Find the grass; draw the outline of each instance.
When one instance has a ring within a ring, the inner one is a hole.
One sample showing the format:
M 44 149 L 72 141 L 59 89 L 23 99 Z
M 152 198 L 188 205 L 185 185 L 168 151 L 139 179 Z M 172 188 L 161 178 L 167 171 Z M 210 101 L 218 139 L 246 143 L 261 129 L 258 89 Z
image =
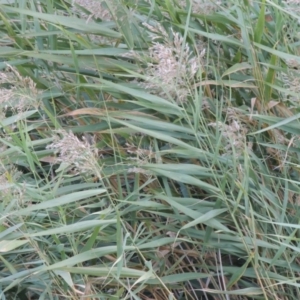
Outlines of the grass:
M 0 295 L 1 299 L 214 299 L 299 299 L 299 241 L 299 145 L 299 9 L 297 4 L 289 4 L 284 1 L 175 1 L 112 0 L 86 1 L 80 0 L 2 1 L 0 5 L 0 84 L 1 126 L 0 179 Z

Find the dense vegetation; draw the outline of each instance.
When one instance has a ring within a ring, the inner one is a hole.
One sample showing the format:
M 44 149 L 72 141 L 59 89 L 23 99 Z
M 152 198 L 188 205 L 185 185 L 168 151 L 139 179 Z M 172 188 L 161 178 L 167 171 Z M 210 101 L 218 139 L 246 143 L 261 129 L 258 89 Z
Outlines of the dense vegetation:
M 187 0 L 30 0 L 24 1 L 0 0 L 0 21 L 0 130 L 0 299 L 207 299 L 300 299 L 300 222 L 300 163 L 300 108 L 299 1 L 264 0 L 260 1 L 240 0 L 215 1 Z

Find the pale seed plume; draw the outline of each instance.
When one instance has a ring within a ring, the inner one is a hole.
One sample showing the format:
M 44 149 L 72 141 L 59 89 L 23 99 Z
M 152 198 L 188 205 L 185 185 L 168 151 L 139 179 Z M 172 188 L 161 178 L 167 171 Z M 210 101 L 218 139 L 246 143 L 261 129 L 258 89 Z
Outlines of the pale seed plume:
M 149 55 L 150 61 L 145 71 L 146 79 L 142 85 L 153 93 L 166 98 L 172 97 L 176 102 L 181 103 L 186 102 L 188 97 L 192 93 L 191 85 L 198 70 L 202 68 L 203 62 L 203 58 L 205 54 L 205 49 L 201 52 L 200 57 L 195 56 L 185 42 L 182 36 L 177 32 L 172 31 L 172 38 L 162 29 L 147 25 L 145 26 L 152 30 L 152 47 L 149 48 Z
M 56 135 L 54 137 L 54 142 L 45 148 L 54 150 L 54 152 L 58 154 L 58 162 L 65 163 L 74 166 L 77 171 L 80 172 L 95 173 L 98 175 L 99 171 L 99 167 L 97 161 L 97 150 L 94 145 L 90 144 L 87 139 L 81 140 L 77 137 L 71 132 L 67 132 L 63 130 L 58 130 Z
M 20 113 L 32 108 L 38 109 L 40 105 L 40 96 L 41 92 L 36 88 L 36 85 L 33 80 L 29 77 L 24 77 L 14 68 L 8 65 L 7 69 L 0 73 L 0 106 L 4 112 L 8 109 L 19 112 Z

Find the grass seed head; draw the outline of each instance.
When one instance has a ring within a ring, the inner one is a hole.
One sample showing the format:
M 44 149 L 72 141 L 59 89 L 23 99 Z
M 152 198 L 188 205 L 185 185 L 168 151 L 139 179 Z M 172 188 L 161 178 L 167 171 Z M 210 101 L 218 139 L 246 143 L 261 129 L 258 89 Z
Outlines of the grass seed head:
M 80 140 L 71 132 L 67 132 L 64 130 L 58 130 L 57 132 L 58 134 L 54 136 L 54 142 L 46 147 L 47 149 L 51 149 L 59 154 L 58 161 L 62 163 L 66 163 L 75 167 L 77 171 L 88 172 L 93 172 L 97 171 L 97 151 L 95 147 L 89 143 L 87 139 Z
M 39 96 L 41 92 L 37 89 L 34 81 L 29 77 L 24 77 L 14 68 L 8 65 L 7 70 L 0 72 L 0 85 L 5 86 L 0 89 L 0 107 L 5 111 L 9 108 L 20 113 L 21 113 L 33 107 L 36 109 L 38 109 L 40 105 L 40 101 Z
M 201 52 L 200 57 L 194 56 L 188 45 L 185 42 L 182 36 L 177 32 L 172 31 L 172 38 L 167 38 L 164 29 L 162 31 L 163 42 L 157 41 L 159 37 L 154 34 L 152 45 L 149 49 L 149 54 L 151 62 L 148 65 L 145 72 L 147 80 L 142 85 L 147 89 L 157 94 L 162 97 L 169 96 L 173 98 L 179 103 L 183 103 L 187 101 L 187 97 L 191 94 L 191 84 L 195 75 L 202 66 L 202 59 L 205 54 L 205 50 Z

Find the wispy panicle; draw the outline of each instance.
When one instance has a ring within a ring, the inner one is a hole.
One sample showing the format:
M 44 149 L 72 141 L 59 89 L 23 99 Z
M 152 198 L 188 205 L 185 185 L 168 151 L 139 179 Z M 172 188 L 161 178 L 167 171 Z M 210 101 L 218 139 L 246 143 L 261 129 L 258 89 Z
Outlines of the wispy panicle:
M 36 88 L 36 85 L 33 80 L 29 77 L 24 77 L 14 68 L 8 65 L 7 69 L 3 72 L 0 72 L 0 106 L 2 110 L 6 110 L 9 108 L 18 112 L 19 113 L 23 112 L 33 107 L 37 109 L 40 105 L 40 98 L 39 96 L 41 92 Z
M 17 168 L 12 165 L 8 165 L 4 166 L 1 162 L 0 167 L 0 187 L 1 185 L 0 191 L 0 195 L 4 196 L 10 194 L 21 198 L 23 192 L 21 188 L 17 187 L 16 183 L 22 174 L 21 172 L 16 169 Z
M 164 29 L 146 25 L 152 32 L 152 45 L 149 49 L 149 58 L 150 60 L 145 71 L 146 79 L 143 85 L 147 89 L 163 97 L 171 97 L 179 103 L 183 103 L 187 101 L 187 97 L 192 93 L 191 87 L 194 78 L 199 69 L 201 70 L 203 63 L 203 58 L 205 54 L 205 48 L 198 57 L 191 51 L 189 46 L 181 35 L 177 32 L 172 31 L 172 35 L 171 39 Z
M 97 150 L 94 146 L 90 144 L 88 140 L 86 139 L 81 140 L 77 137 L 71 132 L 67 132 L 64 130 L 58 130 L 56 135 L 54 137 L 54 142 L 46 147 L 47 149 L 51 149 L 58 154 L 58 162 L 66 163 L 75 167 L 77 171 L 87 172 L 88 173 L 93 172 L 97 174 L 99 169 L 98 170 L 97 155 Z
M 247 144 L 246 141 L 246 135 L 248 131 L 246 127 L 241 124 L 238 120 L 231 120 L 229 124 L 227 124 L 220 122 L 215 122 L 208 124 L 208 125 L 213 127 L 219 130 L 221 133 L 225 143 L 224 152 L 223 156 L 231 155 L 234 150 L 236 155 L 241 155 L 246 146 L 249 149 L 251 149 L 251 144 Z
M 108 9 L 106 9 L 104 5 L 104 1 L 82 0 L 73 0 L 72 5 L 73 3 L 74 8 L 72 9 L 76 12 L 79 12 L 80 15 L 82 17 L 86 19 L 89 19 L 93 17 L 96 18 L 107 21 L 111 20 L 111 15 Z M 90 13 L 86 13 L 82 11 L 78 11 L 75 7 L 75 3 L 76 4 L 82 7 Z
M 284 1 L 286 5 L 288 10 L 295 13 L 300 12 L 300 0 L 286 0 Z
M 222 1 L 218 1 L 202 0 L 192 0 L 194 1 L 190 1 L 192 5 L 192 13 L 206 15 L 210 14 L 218 10 L 218 9 L 222 3 Z M 183 8 L 186 8 L 187 6 L 187 1 L 185 0 L 180 0 L 179 2 L 179 6 Z
M 299 72 L 300 67 L 300 63 L 298 61 L 294 60 L 287 60 L 287 66 L 288 66 L 287 70 L 283 75 L 282 73 L 282 78 L 284 85 L 285 89 L 287 90 L 288 94 L 290 93 L 291 94 L 289 98 L 292 101 L 298 105 L 298 104 L 300 100 L 298 96 L 295 96 L 295 94 L 299 94 L 300 92 L 300 70 Z

